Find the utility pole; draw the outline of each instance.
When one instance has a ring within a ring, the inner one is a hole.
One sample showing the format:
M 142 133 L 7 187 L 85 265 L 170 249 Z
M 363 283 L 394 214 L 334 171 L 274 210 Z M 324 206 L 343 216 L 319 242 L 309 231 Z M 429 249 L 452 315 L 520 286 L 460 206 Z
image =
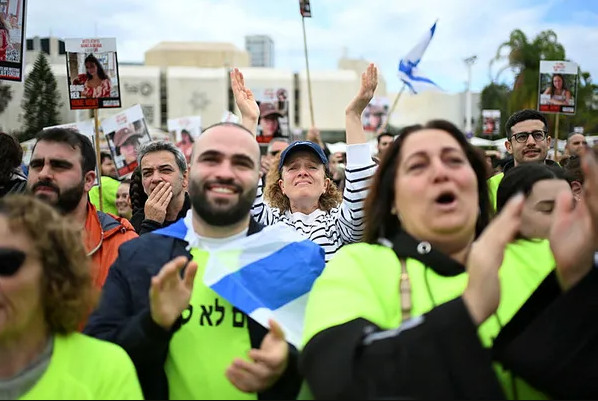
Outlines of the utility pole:
M 468 70 L 467 90 L 466 93 L 465 120 L 466 118 L 465 127 L 465 133 L 468 138 L 473 137 L 472 120 L 472 105 L 471 86 L 471 82 L 472 76 L 471 69 L 472 65 L 476 62 L 478 56 L 474 55 L 463 60 L 467 66 Z

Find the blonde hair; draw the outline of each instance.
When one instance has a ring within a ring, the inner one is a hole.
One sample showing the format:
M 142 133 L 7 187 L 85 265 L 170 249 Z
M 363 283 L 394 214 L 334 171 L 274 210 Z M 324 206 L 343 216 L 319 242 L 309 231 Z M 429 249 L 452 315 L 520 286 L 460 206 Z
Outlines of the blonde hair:
M 289 198 L 283 193 L 278 182 L 282 179 L 282 174 L 278 167 L 279 166 L 281 154 L 278 154 L 273 160 L 270 169 L 267 174 L 264 195 L 264 197 L 269 206 L 279 209 L 281 213 L 285 213 L 287 210 L 291 210 Z M 320 196 L 319 203 L 319 209 L 327 212 L 339 206 L 343 199 L 342 194 L 334 183 L 327 168 L 323 165 L 326 177 L 330 181 L 326 191 Z
M 75 331 L 95 305 L 97 294 L 92 285 L 90 270 L 90 260 L 85 249 L 80 231 L 50 206 L 31 196 L 25 195 L 10 195 L 0 199 L 0 214 L 7 218 L 10 229 L 27 235 L 42 266 L 42 289 L 41 300 L 47 325 L 51 333 L 66 334 Z

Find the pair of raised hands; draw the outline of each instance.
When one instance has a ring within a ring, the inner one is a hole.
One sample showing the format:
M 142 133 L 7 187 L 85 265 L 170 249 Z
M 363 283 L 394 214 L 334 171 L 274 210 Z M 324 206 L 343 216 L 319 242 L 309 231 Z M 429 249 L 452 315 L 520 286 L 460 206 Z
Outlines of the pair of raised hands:
M 272 386 L 285 371 L 288 363 L 288 346 L 282 329 L 274 320 L 270 320 L 270 328 L 268 333 L 264 338 L 259 349 L 251 349 L 248 353 L 249 361 L 239 358 L 232 361 L 226 372 L 227 378 L 235 387 L 244 392 L 260 392 Z M 181 256 L 164 265 L 158 274 L 152 278 L 149 295 L 151 316 L 156 324 L 169 331 L 184 310 L 188 307 L 193 289 L 193 285 L 198 265 L 193 261 L 188 262 L 187 257 Z M 180 272 L 185 268 L 182 278 Z
M 550 246 L 556 262 L 557 275 L 562 289 L 566 291 L 573 287 L 589 272 L 593 265 L 594 255 L 598 250 L 598 164 L 592 151 L 586 151 L 582 158 L 582 167 L 585 176 L 584 193 L 580 201 L 575 204 L 572 193 L 566 191 L 557 195 L 549 236 Z M 525 200 L 523 195 L 517 195 L 510 200 L 502 211 L 489 225 L 473 244 L 466 263 L 469 277 L 468 285 L 463 295 L 465 303 L 476 324 L 480 324 L 497 310 L 500 300 L 500 287 L 498 272 L 503 260 L 505 247 L 517 236 L 521 223 L 521 214 Z

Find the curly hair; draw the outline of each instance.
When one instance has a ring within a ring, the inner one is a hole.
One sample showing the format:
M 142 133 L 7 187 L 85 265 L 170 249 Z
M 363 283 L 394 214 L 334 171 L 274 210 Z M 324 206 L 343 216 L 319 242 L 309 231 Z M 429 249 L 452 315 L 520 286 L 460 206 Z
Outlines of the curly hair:
M 129 194 L 133 216 L 138 210 L 143 210 L 148 197 L 144 191 L 142 183 L 141 168 L 140 166 L 137 166 L 131 175 L 130 180 Z
M 19 142 L 14 136 L 1 132 L 0 131 L 0 183 L 4 183 L 9 181 L 11 176 L 15 169 L 19 167 L 22 161 L 23 151 Z
M 269 171 L 266 176 L 266 181 L 264 195 L 265 201 L 272 207 L 277 208 L 284 214 L 287 210 L 291 210 L 290 201 L 288 197 L 283 193 L 279 185 L 279 180 L 283 178 L 281 172 L 278 168 L 281 154 L 280 152 L 273 160 Z M 326 167 L 324 168 L 326 178 L 330 179 L 326 192 L 321 195 L 319 201 L 319 209 L 327 212 L 334 208 L 338 207 L 342 201 L 342 194 L 332 180 L 332 176 Z
M 0 199 L 0 214 L 7 218 L 10 229 L 16 232 L 21 232 L 28 236 L 42 267 L 43 272 L 41 297 L 46 322 L 50 331 L 57 334 L 67 334 L 75 331 L 95 305 L 98 295 L 92 284 L 89 259 L 83 243 L 80 231 L 52 207 L 29 195 L 10 195 Z

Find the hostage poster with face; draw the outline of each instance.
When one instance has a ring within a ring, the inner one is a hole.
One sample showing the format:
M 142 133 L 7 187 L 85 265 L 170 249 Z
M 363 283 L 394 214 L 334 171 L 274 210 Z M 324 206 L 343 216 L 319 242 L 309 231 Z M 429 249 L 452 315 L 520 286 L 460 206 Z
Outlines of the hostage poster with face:
M 139 147 L 152 140 L 140 105 L 136 105 L 101 121 L 101 125 L 114 160 L 119 178 L 129 176 L 138 165 L 137 159 Z
M 119 108 L 121 105 L 116 44 L 116 38 L 88 38 L 84 39 L 65 39 L 67 71 L 67 76 L 69 92 L 70 109 L 79 109 Z

